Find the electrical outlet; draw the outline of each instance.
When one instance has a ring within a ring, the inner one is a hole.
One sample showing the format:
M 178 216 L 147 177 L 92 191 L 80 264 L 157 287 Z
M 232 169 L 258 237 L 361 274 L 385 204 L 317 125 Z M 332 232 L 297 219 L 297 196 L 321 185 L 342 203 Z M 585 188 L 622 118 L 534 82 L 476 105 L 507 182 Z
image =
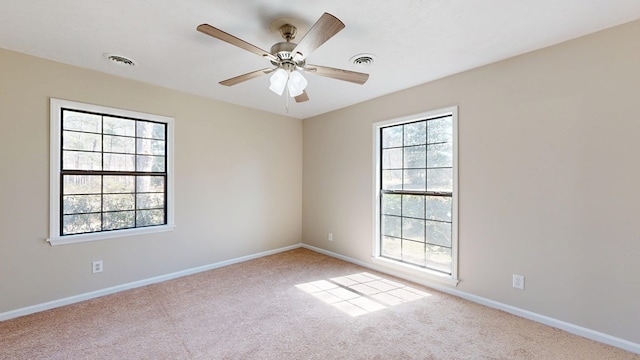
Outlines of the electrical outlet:
M 333 241 L 333 233 L 329 233 L 328 236 L 328 241 Z
M 513 274 L 513 287 L 519 289 L 524 290 L 525 280 L 524 276 L 523 275 L 519 275 Z
M 92 264 L 92 273 L 94 274 L 98 273 L 103 272 L 103 261 L 101 260 L 97 260 L 99 261 L 93 261 Z

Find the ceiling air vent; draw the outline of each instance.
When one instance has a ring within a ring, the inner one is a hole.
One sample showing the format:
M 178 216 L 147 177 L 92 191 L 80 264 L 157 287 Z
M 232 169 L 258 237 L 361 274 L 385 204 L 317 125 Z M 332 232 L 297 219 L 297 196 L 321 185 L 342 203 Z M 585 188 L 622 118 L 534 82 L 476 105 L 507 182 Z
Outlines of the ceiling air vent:
M 113 54 L 106 53 L 105 52 L 104 57 L 108 60 L 119 65 L 126 66 L 130 66 L 132 67 L 136 65 L 135 61 L 131 59 L 124 56 Z
M 375 57 L 373 54 L 359 54 L 351 58 L 351 61 L 354 65 L 359 66 L 369 66 L 374 63 Z

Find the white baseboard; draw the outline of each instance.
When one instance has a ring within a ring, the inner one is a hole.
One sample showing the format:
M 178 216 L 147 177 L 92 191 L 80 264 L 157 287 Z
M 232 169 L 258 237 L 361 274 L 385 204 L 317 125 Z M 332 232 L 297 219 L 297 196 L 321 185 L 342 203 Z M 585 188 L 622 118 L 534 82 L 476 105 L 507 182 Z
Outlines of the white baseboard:
M 557 328 L 582 337 L 603 343 L 635 353 L 640 355 L 640 344 L 623 339 L 553 318 L 509 305 L 468 293 L 459 290 L 455 288 L 449 287 L 433 281 L 386 268 L 358 260 L 342 255 L 306 244 L 302 244 L 302 247 L 326 255 L 400 278 L 417 283 L 448 294 L 452 295 L 483 305 L 550 326 Z
M 289 246 L 262 252 L 220 262 L 184 270 L 151 278 L 115 286 L 44 303 L 0 313 L 0 321 L 6 320 L 71 304 L 123 291 L 198 273 L 279 253 L 301 247 L 345 261 L 367 268 L 411 281 L 434 289 L 452 295 L 518 316 L 564 330 L 570 333 L 613 346 L 635 353 L 640 355 L 640 344 L 636 343 L 583 327 L 525 310 L 492 300 L 471 294 L 428 280 L 355 259 L 306 244 L 296 244 Z
M 278 253 L 302 247 L 302 243 L 289 246 L 262 252 L 220 262 L 184 270 L 168 274 L 128 283 L 86 293 L 18 309 L 0 313 L 0 321 L 8 320 L 14 318 L 63 306 L 95 298 L 123 291 L 165 281 L 210 270 Z

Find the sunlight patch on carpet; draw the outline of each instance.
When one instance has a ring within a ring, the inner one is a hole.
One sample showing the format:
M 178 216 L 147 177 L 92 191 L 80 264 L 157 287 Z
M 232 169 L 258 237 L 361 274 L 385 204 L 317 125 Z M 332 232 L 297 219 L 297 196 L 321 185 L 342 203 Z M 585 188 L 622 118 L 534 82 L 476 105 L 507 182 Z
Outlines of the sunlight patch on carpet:
M 430 294 L 393 281 L 365 272 L 350 275 L 296 285 L 296 287 L 354 317 L 366 314 L 397 305 L 429 297 Z

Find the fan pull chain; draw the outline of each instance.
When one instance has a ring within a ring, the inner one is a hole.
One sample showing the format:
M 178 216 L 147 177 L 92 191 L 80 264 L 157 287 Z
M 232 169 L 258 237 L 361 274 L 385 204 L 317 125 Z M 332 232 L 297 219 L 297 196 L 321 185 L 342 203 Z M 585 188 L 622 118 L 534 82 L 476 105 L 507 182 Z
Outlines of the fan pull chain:
M 288 115 L 289 111 L 289 100 L 290 96 L 288 91 L 285 89 L 286 106 L 286 112 Z

